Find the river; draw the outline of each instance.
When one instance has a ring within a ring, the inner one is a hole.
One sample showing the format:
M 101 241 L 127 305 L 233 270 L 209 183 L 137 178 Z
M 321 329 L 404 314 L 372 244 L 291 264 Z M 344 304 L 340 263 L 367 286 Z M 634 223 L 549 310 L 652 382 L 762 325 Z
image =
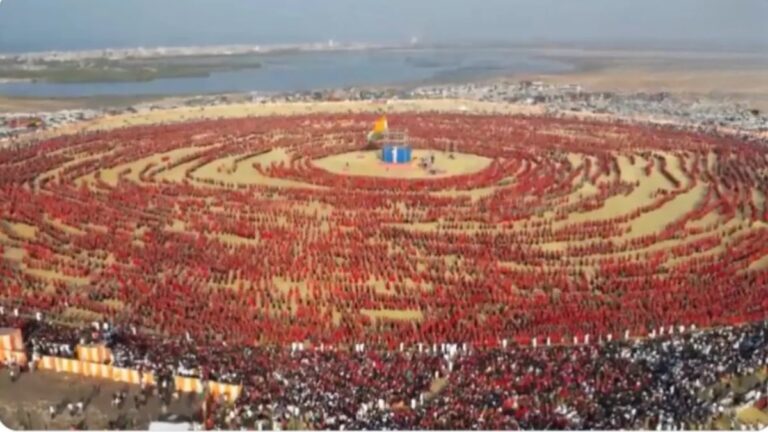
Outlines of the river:
M 471 49 L 462 48 L 438 49 L 431 48 L 358 51 L 308 52 L 285 54 L 264 54 L 261 59 L 263 67 L 256 69 L 211 73 L 208 77 L 172 78 L 141 82 L 58 83 L 40 82 L 13 82 L 0 84 L 0 95 L 45 98 L 70 98 L 74 97 L 144 95 L 180 95 L 237 92 L 284 92 L 357 86 L 411 85 L 461 81 L 525 73 L 555 73 L 569 71 L 574 67 L 570 64 L 536 57 L 513 49 L 493 48 Z

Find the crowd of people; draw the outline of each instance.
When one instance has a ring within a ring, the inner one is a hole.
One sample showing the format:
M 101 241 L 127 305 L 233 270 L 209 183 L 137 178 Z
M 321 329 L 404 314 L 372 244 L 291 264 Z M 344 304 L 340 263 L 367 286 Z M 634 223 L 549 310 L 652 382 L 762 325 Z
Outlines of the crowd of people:
M 126 315 L 134 325 L 177 335 L 223 336 L 231 341 L 290 343 L 311 337 L 317 343 L 353 343 L 360 340 L 392 347 L 401 341 L 448 342 L 545 337 L 558 341 L 622 334 L 645 335 L 661 326 L 736 324 L 764 317 L 767 273 L 758 264 L 765 255 L 764 150 L 752 143 L 673 130 L 557 119 L 430 115 L 396 118 L 420 146 L 452 139 L 463 151 L 488 157 L 494 163 L 474 175 L 410 181 L 348 176 L 322 171 L 310 162 L 320 156 L 354 148 L 356 134 L 370 122 L 365 114 L 209 121 L 192 124 L 130 128 L 48 140 L 37 146 L 0 155 L 0 186 L 7 198 L 0 205 L 5 246 L 23 250 L 23 269 L 4 263 L 4 296 L 52 314 L 71 308 L 108 316 Z M 220 159 L 257 174 L 307 187 L 251 186 L 199 174 Z M 701 194 L 701 198 L 653 231 L 642 228 L 668 208 Z M 261 167 L 258 156 L 280 147 L 290 160 Z M 414 322 L 385 318 L 390 311 L 409 311 L 422 317 Z M 633 197 L 634 206 L 609 212 L 605 206 Z M 184 171 L 184 181 L 175 183 L 162 175 L 173 170 Z M 19 233 L 17 225 L 35 227 L 34 239 Z M 491 190 L 479 198 L 464 194 L 483 187 Z
M 674 430 L 711 428 L 714 421 L 746 403 L 767 400 L 768 384 L 760 380 L 752 381 L 748 388 L 740 388 L 733 383 L 748 377 L 756 377 L 768 367 L 768 321 L 741 326 L 689 331 L 646 339 L 617 340 L 574 346 L 522 346 L 510 343 L 493 348 L 465 344 L 411 345 L 393 351 L 359 347 L 262 347 L 225 345 L 209 346 L 182 338 L 166 339 L 134 335 L 131 330 L 118 327 L 98 334 L 114 354 L 113 364 L 142 370 L 158 377 L 157 392 L 144 387 L 132 401 L 138 407 L 156 394 L 166 404 L 179 393 L 173 386 L 172 375 L 188 375 L 243 384 L 243 391 L 235 401 L 207 394 L 197 419 L 208 428 L 265 429 L 299 427 L 314 429 L 638 429 Z M 10 321 L 4 317 L 0 325 L 22 325 L 29 355 L 62 355 L 49 342 L 54 334 L 57 340 L 68 340 L 93 331 L 91 327 L 81 329 L 44 323 L 32 318 Z M 117 407 L 127 403 L 125 394 L 112 396 Z
M 359 148 L 373 115 L 342 114 L 201 121 L 179 125 L 141 126 L 54 138 L 30 147 L 0 151 L 0 293 L 6 317 L 15 309 L 44 315 L 27 326 L 31 353 L 71 357 L 81 340 L 102 341 L 112 346 L 113 364 L 154 372 L 167 383 L 174 374 L 246 385 L 239 407 L 250 408 L 252 420 L 265 411 L 320 427 L 401 426 L 578 427 L 648 424 L 654 427 L 704 421 L 710 407 L 682 388 L 712 379 L 702 375 L 667 394 L 661 384 L 700 373 L 672 367 L 693 353 L 700 338 L 714 351 L 720 341 L 764 331 L 758 325 L 725 332 L 625 345 L 634 338 L 680 333 L 679 329 L 722 327 L 763 321 L 768 310 L 768 272 L 765 268 L 768 212 L 765 149 L 756 143 L 660 127 L 555 118 L 429 114 L 392 116 L 389 121 L 408 131 L 416 148 L 452 146 L 493 161 L 476 174 L 417 180 L 346 176 L 319 169 L 313 159 Z M 46 323 L 47 317 L 70 318 L 74 310 L 113 322 L 111 326 L 73 332 Z M 666 408 L 658 418 L 630 407 L 644 390 L 653 409 L 674 398 L 686 412 Z M 436 376 L 450 381 L 443 392 L 429 392 Z M 562 385 L 566 376 L 580 376 L 585 384 Z M 295 352 L 285 347 L 300 341 L 313 348 Z M 278 150 L 288 156 L 282 161 L 269 157 Z M 364 343 L 363 352 L 341 350 Z M 226 170 L 207 169 L 223 162 Z

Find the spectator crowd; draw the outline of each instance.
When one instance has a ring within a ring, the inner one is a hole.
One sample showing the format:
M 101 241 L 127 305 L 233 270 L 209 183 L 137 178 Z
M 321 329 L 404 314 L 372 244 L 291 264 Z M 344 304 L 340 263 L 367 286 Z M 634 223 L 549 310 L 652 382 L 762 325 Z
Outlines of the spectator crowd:
M 132 331 L 118 327 L 105 331 L 54 325 L 33 319 L 11 319 L 3 315 L 0 325 L 22 327 L 30 358 L 49 355 L 77 358 L 58 349 L 58 345 L 92 336 L 112 349 L 114 365 L 142 370 L 158 377 L 157 392 L 142 391 L 135 397 L 137 406 L 153 394 L 167 401 L 179 396 L 173 386 L 172 375 L 192 376 L 242 384 L 245 389 L 235 401 L 206 395 L 198 420 L 209 428 L 287 428 L 292 426 L 319 429 L 639 429 L 673 430 L 711 428 L 713 420 L 748 402 L 767 399 L 768 385 L 759 380 L 739 392 L 731 383 L 739 378 L 754 376 L 768 366 L 768 322 L 705 330 L 696 330 L 645 339 L 623 340 L 572 346 L 518 346 L 477 347 L 466 344 L 412 345 L 401 350 L 355 349 L 348 347 L 264 347 L 196 344 L 189 340 L 132 335 Z M 124 405 L 126 394 L 114 394 L 114 404 Z

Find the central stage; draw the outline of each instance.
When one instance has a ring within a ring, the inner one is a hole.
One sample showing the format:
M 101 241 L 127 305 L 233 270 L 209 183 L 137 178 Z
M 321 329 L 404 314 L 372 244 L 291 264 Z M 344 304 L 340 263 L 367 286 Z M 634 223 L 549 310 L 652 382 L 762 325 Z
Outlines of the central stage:
M 381 158 L 382 150 L 372 150 L 356 151 L 334 155 L 315 160 L 312 163 L 317 167 L 336 174 L 393 178 L 417 179 L 440 178 L 474 173 L 483 170 L 493 161 L 489 158 L 465 153 L 448 153 L 441 151 L 412 149 L 410 162 L 396 163 L 383 162 Z M 428 158 L 434 155 L 434 162 L 433 167 L 437 173 L 432 174 L 427 170 L 419 166 L 419 159 Z M 453 154 L 453 158 L 448 156 Z
M 381 150 L 381 156 L 380 154 L 381 161 L 387 164 L 394 164 L 398 165 L 411 163 L 413 160 L 411 147 L 402 145 L 384 145 Z

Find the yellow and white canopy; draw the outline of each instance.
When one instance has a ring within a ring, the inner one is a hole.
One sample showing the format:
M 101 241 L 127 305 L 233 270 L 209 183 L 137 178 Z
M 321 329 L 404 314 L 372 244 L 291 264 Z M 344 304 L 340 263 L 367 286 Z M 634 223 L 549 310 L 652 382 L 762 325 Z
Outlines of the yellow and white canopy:
M 388 129 L 388 125 L 387 121 L 386 116 L 382 116 L 375 122 L 372 130 L 368 134 L 368 140 L 371 141 L 380 138 Z

